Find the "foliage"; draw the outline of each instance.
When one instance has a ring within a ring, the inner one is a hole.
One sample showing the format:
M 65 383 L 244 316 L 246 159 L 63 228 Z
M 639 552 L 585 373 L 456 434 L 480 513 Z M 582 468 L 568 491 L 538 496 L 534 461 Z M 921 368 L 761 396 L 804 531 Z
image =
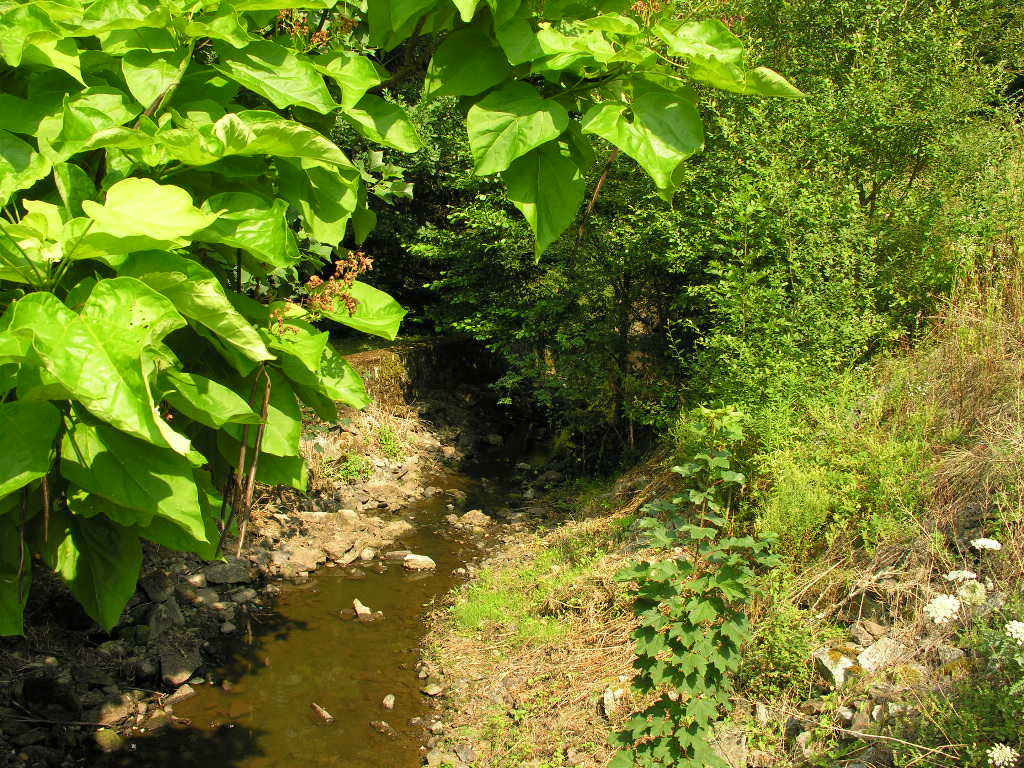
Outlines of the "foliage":
M 725 765 L 709 746 L 713 725 L 731 705 L 732 677 L 740 662 L 740 648 L 750 637 L 749 621 L 743 607 L 752 601 L 755 569 L 773 566 L 779 560 L 766 551 L 769 541 L 725 536 L 726 490 L 746 483 L 743 475 L 732 469 L 727 446 L 742 439 L 742 415 L 732 409 L 704 410 L 693 431 L 704 434 L 703 448 L 674 470 L 693 484 L 674 500 L 654 502 L 643 507 L 645 512 L 671 515 L 667 520 L 651 516 L 638 522 L 654 547 L 673 552 L 666 557 L 633 565 L 619 572 L 617 579 L 638 582 L 635 610 L 642 622 L 634 633 L 637 655 L 634 688 L 643 694 L 658 693 L 657 700 L 629 721 L 627 728 L 613 737 L 613 743 L 622 748 L 611 766 L 692 766 Z
M 349 454 L 342 460 L 337 461 L 332 469 L 338 480 L 351 484 L 365 481 L 372 475 L 373 467 L 369 459 L 361 454 Z
M 403 445 L 401 440 L 392 426 L 385 424 L 379 427 L 376 432 L 375 438 L 377 446 L 384 455 L 393 460 L 398 459 L 403 454 Z
M 461 97 L 477 172 L 502 175 L 511 202 L 526 217 L 541 253 L 573 219 L 583 197 L 590 136 L 608 138 L 636 157 L 666 195 L 674 188 L 673 173 L 703 142 L 691 79 L 738 91 L 793 96 L 800 94 L 773 72 L 745 68 L 740 42 L 719 22 L 678 24 L 671 12 L 630 15 L 625 3 L 551 4 L 541 10 L 517 3 L 371 2 L 363 8 L 316 2 L 306 11 L 275 3 L 197 4 L 75 0 L 62 5 L 9 2 L 2 6 L 2 68 L 0 278 L 3 417 L 11 426 L 33 424 L 4 456 L 3 521 L 9 539 L 0 568 L 0 632 L 19 633 L 33 551 L 64 576 L 93 617 L 110 628 L 131 591 L 140 561 L 140 537 L 212 557 L 234 513 L 246 514 L 255 481 L 304 487 L 307 472 L 298 451 L 300 399 L 324 418 L 335 419 L 334 400 L 362 408 L 368 400 L 360 379 L 310 321 L 328 320 L 392 339 L 404 312 L 390 297 L 357 279 L 373 261 L 342 246 L 361 242 L 376 223 L 369 196 L 392 202 L 412 189 L 376 148 L 414 153 L 422 144 L 401 104 L 378 95 L 390 76 L 379 63 L 382 53 L 420 38 L 441 39 L 426 68 L 424 97 Z M 375 150 L 353 160 L 327 137 L 341 123 Z

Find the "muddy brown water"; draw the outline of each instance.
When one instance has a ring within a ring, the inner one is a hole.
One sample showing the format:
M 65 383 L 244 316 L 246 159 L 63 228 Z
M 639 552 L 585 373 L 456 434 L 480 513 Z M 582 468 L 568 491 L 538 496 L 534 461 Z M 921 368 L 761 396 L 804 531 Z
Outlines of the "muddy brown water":
M 431 556 L 437 564 L 435 572 L 411 573 L 392 563 L 382 574 L 367 566 L 365 576 L 353 578 L 345 568 L 322 568 L 305 585 L 284 585 L 272 611 L 252 623 L 253 643 L 238 639 L 224 665 L 208 672 L 213 683 L 196 686 L 198 695 L 174 706 L 174 716 L 192 722 L 133 739 L 126 749 L 102 761 L 103 766 L 227 768 L 283 768 L 290 766 L 413 768 L 421 764 L 426 735 L 423 726 L 410 725 L 410 719 L 429 716 L 432 702 L 420 690 L 425 682 L 417 678 L 416 665 L 425 630 L 424 617 L 430 607 L 460 580 L 452 571 L 481 554 L 476 542 L 456 539 L 445 521 L 449 497 L 442 495 L 410 504 L 402 516 L 412 520 L 416 530 L 391 546 Z M 485 503 L 493 493 L 465 475 L 447 474 L 430 480 L 431 485 L 465 490 L 475 505 Z M 339 618 L 338 611 L 351 607 L 354 598 L 385 614 L 385 620 L 365 624 Z M 397 733 L 384 736 L 370 723 L 385 720 Z M 327 725 L 312 709 L 314 701 L 335 718 Z M 389 693 L 395 696 L 394 710 L 386 711 L 381 702 Z

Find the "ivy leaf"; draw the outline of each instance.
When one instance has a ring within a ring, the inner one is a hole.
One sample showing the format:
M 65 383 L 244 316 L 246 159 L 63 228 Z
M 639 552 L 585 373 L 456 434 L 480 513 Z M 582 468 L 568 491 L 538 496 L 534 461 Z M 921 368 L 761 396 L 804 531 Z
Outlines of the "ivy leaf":
M 605 102 L 592 106 L 585 114 L 582 121 L 582 132 L 598 135 L 618 147 L 635 160 L 648 174 L 660 190 L 667 190 L 673 187 L 672 174 L 683 161 L 703 148 L 704 137 L 702 120 L 694 104 L 665 91 L 657 90 L 642 94 L 630 106 L 620 102 Z M 627 120 L 627 111 L 631 114 L 633 120 Z
M 294 234 L 286 222 L 288 203 L 279 199 L 269 199 L 246 192 L 228 192 L 213 196 L 204 202 L 202 210 L 217 218 L 208 227 L 194 234 L 193 240 L 220 243 L 247 251 L 259 260 L 275 267 L 290 267 L 300 260 L 300 256 Z
M 0 404 L 0 433 L 8 436 L 0 450 L 0 498 L 49 473 L 54 444 L 61 421 L 60 412 L 47 401 L 15 401 Z
M 562 150 L 556 142 L 550 142 L 515 160 L 502 176 L 507 186 L 509 198 L 525 217 L 535 235 L 537 258 L 572 223 L 581 205 L 585 191 L 585 183 L 579 170 L 567 152 Z
M 142 178 L 128 178 L 114 184 L 108 191 L 104 205 L 88 200 L 82 202 L 83 209 L 88 216 L 96 221 L 100 230 L 118 236 L 140 235 L 185 244 L 184 238 L 212 224 L 217 216 L 202 212 L 193 205 L 191 197 L 187 191 L 177 186 L 161 185 L 150 179 Z
M 220 61 L 214 65 L 218 71 L 252 91 L 264 97 L 280 110 L 290 106 L 302 106 L 323 114 L 333 111 L 337 106 L 330 94 L 321 75 L 308 59 L 299 57 L 287 49 L 269 41 L 254 41 L 240 50 L 219 42 L 214 44 Z
M 135 276 L 170 299 L 183 316 L 210 329 L 225 343 L 231 345 L 254 364 L 273 359 L 256 330 L 234 309 L 220 283 L 212 273 L 197 262 L 176 254 L 164 252 L 146 252 L 132 255 L 120 268 L 122 274 Z
M 227 387 L 215 381 L 197 374 L 180 371 L 167 370 L 161 373 L 160 379 L 161 385 L 166 391 L 164 398 L 175 408 L 190 418 L 213 428 L 218 429 L 226 423 L 257 424 L 261 422 L 260 416 L 253 411 L 243 398 Z
M 401 321 L 408 312 L 387 293 L 360 281 L 355 281 L 348 290 L 349 295 L 358 302 L 355 313 L 349 314 L 347 307 L 341 299 L 336 300 L 334 309 L 322 312 L 323 316 L 359 331 L 394 341 L 397 336 Z
M 67 583 L 71 591 L 93 619 L 109 632 L 116 625 L 128 601 L 135 592 L 142 560 L 142 549 L 137 535 L 101 515 L 84 520 L 70 515 L 56 551 L 55 569 Z
M 360 135 L 379 144 L 407 153 L 416 152 L 422 147 L 422 143 L 413 125 L 404 109 L 375 95 L 367 94 L 354 106 L 343 108 L 342 117 L 353 126 Z
M 478 94 L 504 81 L 511 71 L 505 55 L 489 36 L 477 27 L 451 32 L 438 47 L 428 66 L 423 92 L 424 99 L 447 95 L 457 96 Z
M 470 145 L 475 161 L 474 172 L 479 175 L 487 175 L 506 170 L 513 161 L 562 134 L 569 122 L 568 112 L 558 103 L 541 97 L 533 87 L 526 83 L 513 82 L 491 93 L 468 110 L 467 123 Z

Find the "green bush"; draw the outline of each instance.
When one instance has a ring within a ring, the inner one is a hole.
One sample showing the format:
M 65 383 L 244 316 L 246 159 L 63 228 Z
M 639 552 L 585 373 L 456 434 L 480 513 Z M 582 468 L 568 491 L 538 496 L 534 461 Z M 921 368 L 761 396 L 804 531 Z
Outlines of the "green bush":
M 373 472 L 373 466 L 370 460 L 365 456 L 358 454 L 349 454 L 342 460 L 335 463 L 335 474 L 338 479 L 349 484 L 353 484 L 367 480 L 370 478 Z

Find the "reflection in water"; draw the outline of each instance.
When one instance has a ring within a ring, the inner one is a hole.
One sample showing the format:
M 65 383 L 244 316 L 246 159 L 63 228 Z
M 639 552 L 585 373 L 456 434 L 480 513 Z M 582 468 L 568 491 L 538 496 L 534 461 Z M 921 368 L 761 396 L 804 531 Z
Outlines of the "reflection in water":
M 429 574 L 407 572 L 398 564 L 388 564 L 385 573 L 369 572 L 366 578 L 352 578 L 348 569 L 323 569 L 305 586 L 284 586 L 274 612 L 253 621 L 253 645 L 240 640 L 226 664 L 211 676 L 219 685 L 202 686 L 196 696 L 175 706 L 175 717 L 190 720 L 191 727 L 170 729 L 132 742 L 130 750 L 103 759 L 102 766 L 200 766 L 214 768 L 274 768 L 297 765 L 352 767 L 413 768 L 421 763 L 422 727 L 409 725 L 410 719 L 425 715 L 430 708 L 415 672 L 426 606 L 456 583 L 452 572 L 471 555 L 471 546 L 440 536 L 447 497 L 435 497 L 408 507 L 418 529 L 394 546 L 431 556 L 439 567 Z M 354 597 L 385 615 L 385 620 L 366 624 L 340 618 L 339 610 L 352 606 Z M 448 475 L 433 480 L 433 485 L 471 490 L 464 476 Z M 396 735 L 382 735 L 369 724 L 383 719 L 395 729 Z M 326 725 L 310 705 L 315 702 L 334 716 L 334 722 Z M 395 696 L 394 710 L 386 711 L 381 702 L 388 693 Z

